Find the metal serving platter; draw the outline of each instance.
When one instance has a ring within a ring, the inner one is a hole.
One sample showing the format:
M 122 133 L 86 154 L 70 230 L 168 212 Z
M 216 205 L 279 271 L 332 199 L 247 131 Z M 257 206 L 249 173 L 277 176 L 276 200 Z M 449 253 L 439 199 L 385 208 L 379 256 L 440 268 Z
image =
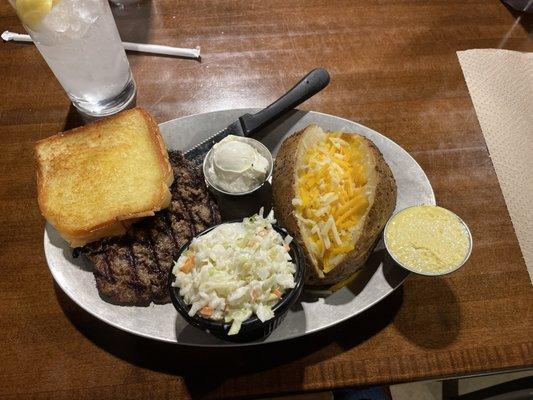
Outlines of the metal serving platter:
M 44 250 L 49 267 L 56 282 L 67 295 L 82 308 L 99 319 L 115 327 L 131 333 L 159 341 L 194 346 L 242 346 L 285 340 L 313 333 L 333 326 L 362 312 L 383 299 L 401 285 L 409 273 L 393 263 L 380 242 L 364 268 L 352 284 L 330 295 L 306 291 L 279 327 L 264 341 L 244 344 L 227 343 L 189 325 L 180 317 L 171 304 L 142 307 L 130 307 L 113 305 L 105 302 L 99 297 L 89 262 L 83 258 L 73 259 L 71 250 L 51 225 L 47 224 L 44 235 Z M 302 129 L 311 123 L 315 123 L 327 130 L 340 130 L 360 133 L 373 141 L 383 154 L 393 173 L 398 187 L 396 211 L 417 204 L 435 204 L 433 190 L 423 170 L 407 152 L 394 142 L 377 132 L 354 122 L 327 114 L 295 110 L 257 134 L 255 138 L 263 142 L 275 155 L 284 138 Z M 199 143 L 215 132 L 224 128 L 243 114 L 259 111 L 255 109 L 232 109 L 182 117 L 160 124 L 161 131 L 168 148 L 185 150 Z M 232 219 L 253 214 L 262 206 L 269 207 L 271 188 L 266 184 L 256 196 L 239 199 L 218 198 L 224 219 Z

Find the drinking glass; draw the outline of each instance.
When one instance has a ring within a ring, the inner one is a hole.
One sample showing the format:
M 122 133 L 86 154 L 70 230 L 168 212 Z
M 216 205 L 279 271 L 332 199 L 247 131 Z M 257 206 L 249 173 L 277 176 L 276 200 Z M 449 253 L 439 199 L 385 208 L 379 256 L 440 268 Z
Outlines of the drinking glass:
M 110 115 L 124 109 L 133 101 L 136 91 L 130 68 L 120 37 L 107 0 L 10 0 L 24 26 L 44 58 L 76 108 L 86 115 L 97 117 Z

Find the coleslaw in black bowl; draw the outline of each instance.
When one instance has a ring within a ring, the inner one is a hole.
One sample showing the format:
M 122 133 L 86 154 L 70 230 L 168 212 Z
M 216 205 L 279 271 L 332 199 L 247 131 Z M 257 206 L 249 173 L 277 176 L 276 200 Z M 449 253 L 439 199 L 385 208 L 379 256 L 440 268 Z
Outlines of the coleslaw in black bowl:
M 181 315 L 192 325 L 225 340 L 242 342 L 261 339 L 269 335 L 281 322 L 302 291 L 304 272 L 304 258 L 300 248 L 286 230 L 275 225 L 275 220 L 272 213 L 265 217 L 260 214 L 242 220 L 225 222 L 208 229 L 198 235 L 180 249 L 177 260 L 170 273 L 169 286 L 172 303 Z

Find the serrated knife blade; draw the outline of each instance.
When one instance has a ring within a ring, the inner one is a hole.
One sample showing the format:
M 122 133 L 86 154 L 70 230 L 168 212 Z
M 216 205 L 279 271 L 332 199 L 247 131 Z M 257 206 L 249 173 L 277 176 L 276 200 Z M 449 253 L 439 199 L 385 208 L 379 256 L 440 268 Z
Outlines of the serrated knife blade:
M 240 120 L 237 120 L 224 129 L 216 133 L 200 143 L 194 147 L 186 151 L 184 155 L 188 160 L 198 165 L 202 165 L 204 157 L 215 144 L 230 135 L 244 136 L 244 131 L 242 126 Z
M 254 114 L 247 114 L 243 115 L 236 121 L 232 123 L 226 128 L 216 133 L 194 147 L 184 152 L 185 157 L 196 164 L 201 165 L 205 156 L 215 144 L 231 134 L 241 136 L 249 137 L 271 122 L 303 102 L 327 86 L 330 80 L 330 76 L 326 70 L 321 68 L 317 68 L 311 71 L 292 88 L 281 97 L 264 109 Z

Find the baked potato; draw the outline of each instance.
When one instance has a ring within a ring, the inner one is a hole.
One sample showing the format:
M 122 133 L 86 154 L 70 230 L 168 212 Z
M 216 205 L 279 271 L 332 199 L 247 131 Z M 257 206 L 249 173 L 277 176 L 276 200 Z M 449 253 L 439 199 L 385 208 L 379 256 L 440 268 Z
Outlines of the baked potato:
M 274 213 L 279 224 L 287 228 L 304 251 L 307 260 L 305 284 L 315 286 L 333 285 L 350 277 L 364 264 L 372 252 L 381 232 L 394 210 L 396 202 L 396 184 L 391 171 L 379 150 L 369 139 L 357 134 L 324 131 L 318 126 L 313 124 L 286 139 L 283 143 L 275 159 L 272 184 Z

